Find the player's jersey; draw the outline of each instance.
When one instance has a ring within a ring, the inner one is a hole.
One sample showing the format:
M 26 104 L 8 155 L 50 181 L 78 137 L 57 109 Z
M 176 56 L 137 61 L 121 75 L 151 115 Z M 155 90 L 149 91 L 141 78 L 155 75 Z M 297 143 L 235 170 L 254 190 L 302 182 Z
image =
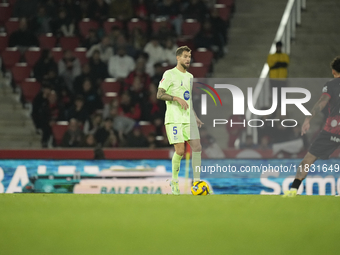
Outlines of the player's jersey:
M 332 80 L 328 82 L 327 82 L 323 88 L 323 94 L 324 94 L 330 97 L 330 99 L 327 106 L 328 108 L 329 115 L 326 121 L 324 128 L 324 130 L 333 134 L 335 134 L 340 135 L 340 78 L 336 78 Z
M 166 93 L 172 96 L 175 96 L 184 99 L 188 103 L 189 107 L 187 110 L 182 109 L 180 104 L 175 101 L 166 101 L 166 105 L 167 107 L 165 117 L 165 124 L 174 123 L 190 123 L 190 117 L 192 113 L 193 115 L 192 108 L 192 98 L 191 100 L 192 92 L 191 94 L 192 88 L 192 81 L 193 75 L 188 72 L 183 73 L 176 68 L 165 71 L 163 75 L 162 79 L 159 84 L 159 88 L 165 89 Z

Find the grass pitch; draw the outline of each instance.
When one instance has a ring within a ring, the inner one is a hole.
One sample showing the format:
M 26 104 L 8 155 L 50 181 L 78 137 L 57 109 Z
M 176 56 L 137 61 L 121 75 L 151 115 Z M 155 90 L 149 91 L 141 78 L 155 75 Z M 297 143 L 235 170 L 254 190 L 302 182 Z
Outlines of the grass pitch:
M 300 196 L 296 198 L 284 198 L 280 196 L 236 195 L 193 196 L 189 195 L 176 196 L 168 195 L 79 195 L 69 194 L 65 195 L 51 194 L 0 194 L 0 254 L 102 254 L 272 254 L 339 254 L 340 246 L 339 236 L 340 230 L 340 197 L 320 196 Z

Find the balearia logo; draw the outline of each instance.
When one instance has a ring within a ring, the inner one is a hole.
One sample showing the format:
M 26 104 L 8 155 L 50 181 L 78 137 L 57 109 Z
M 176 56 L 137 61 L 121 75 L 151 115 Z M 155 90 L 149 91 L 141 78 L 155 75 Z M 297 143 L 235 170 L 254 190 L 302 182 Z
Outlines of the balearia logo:
M 281 115 L 283 116 L 287 115 L 287 105 L 291 104 L 296 106 L 304 115 L 309 116 L 312 114 L 302 105 L 309 101 L 311 97 L 310 91 L 304 88 L 292 87 L 285 87 L 281 89 Z M 245 108 L 244 110 L 245 100 L 244 95 L 241 89 L 234 85 L 230 84 L 215 84 L 213 89 L 212 86 L 199 82 L 195 82 L 205 86 L 215 93 L 219 100 L 222 107 L 222 102 L 219 95 L 215 89 L 227 89 L 231 92 L 233 100 L 233 115 L 245 115 Z M 275 112 L 277 108 L 278 104 L 277 95 L 277 88 L 272 88 L 272 105 L 269 109 L 265 110 L 261 110 L 255 109 L 253 99 L 253 88 L 248 86 L 247 91 L 247 105 L 251 113 L 255 115 L 264 116 L 268 116 Z M 216 107 L 217 105 L 216 101 L 211 92 L 206 89 L 199 87 L 202 91 L 206 92 L 207 94 L 202 94 L 201 97 L 201 115 L 207 115 L 207 95 L 208 94 L 213 100 Z M 280 121 L 280 119 L 252 119 L 247 121 L 248 126 L 253 127 L 259 127 L 263 126 L 265 121 L 271 122 L 274 128 L 274 121 Z M 298 124 L 296 120 L 292 119 L 285 119 L 281 121 L 281 125 L 285 127 L 294 127 Z M 222 119 L 213 119 L 213 125 L 214 127 L 219 124 L 225 124 L 230 123 L 230 126 L 233 126 L 232 120 Z M 305 97 L 296 99 L 297 98 L 291 99 L 287 98 L 287 93 L 299 93 L 304 94 Z M 234 124 L 240 124 L 246 127 L 246 119 L 242 122 L 234 122 Z M 291 125 L 285 125 L 285 122 L 289 122 Z

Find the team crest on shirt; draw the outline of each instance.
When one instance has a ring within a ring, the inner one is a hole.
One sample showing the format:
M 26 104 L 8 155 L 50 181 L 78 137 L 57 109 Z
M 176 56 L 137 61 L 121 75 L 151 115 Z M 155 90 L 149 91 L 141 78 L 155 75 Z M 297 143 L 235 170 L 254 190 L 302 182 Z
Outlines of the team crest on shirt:
M 188 90 L 184 92 L 183 96 L 185 100 L 189 100 L 190 98 L 190 93 Z
M 322 92 L 325 92 L 323 93 L 327 92 L 327 86 L 324 86 Z

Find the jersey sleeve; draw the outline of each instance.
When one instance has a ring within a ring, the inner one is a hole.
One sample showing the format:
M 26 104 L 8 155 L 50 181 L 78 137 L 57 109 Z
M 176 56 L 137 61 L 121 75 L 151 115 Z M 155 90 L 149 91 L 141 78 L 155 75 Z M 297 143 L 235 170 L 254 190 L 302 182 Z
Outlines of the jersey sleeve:
M 172 83 L 171 75 L 169 71 L 166 71 L 163 75 L 163 76 L 160 82 L 159 83 L 159 88 L 162 88 L 166 90 L 167 91 Z
M 330 83 L 329 82 L 325 84 L 322 90 L 322 95 L 326 95 L 330 98 L 332 98 L 333 94 L 332 96 L 333 92 L 332 87 Z

